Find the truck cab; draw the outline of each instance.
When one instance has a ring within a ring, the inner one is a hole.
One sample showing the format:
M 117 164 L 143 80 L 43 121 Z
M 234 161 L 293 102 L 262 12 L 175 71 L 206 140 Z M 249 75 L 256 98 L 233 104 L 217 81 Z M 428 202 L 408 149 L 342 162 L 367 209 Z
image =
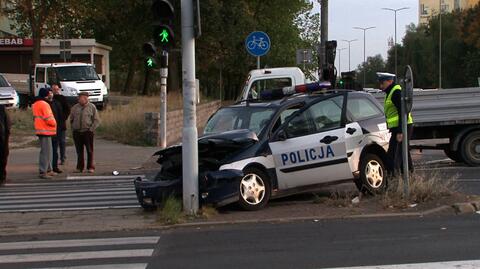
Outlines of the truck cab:
M 283 67 L 279 68 L 275 68 L 259 69 L 250 71 L 248 75 L 241 95 L 238 101 L 243 100 L 258 99 L 262 91 L 269 89 L 276 89 L 300 85 L 307 83 L 304 73 L 297 67 Z
M 88 92 L 90 102 L 96 105 L 99 109 L 103 108 L 108 100 L 108 89 L 102 80 L 96 72 L 94 67 L 92 64 L 82 63 L 50 63 L 46 64 L 36 64 L 34 70 L 32 88 L 32 93 L 37 96 L 40 88 L 49 87 L 54 83 L 58 84 L 61 89 L 61 93 L 67 98 L 68 102 L 72 104 L 77 102 L 77 97 L 80 92 Z

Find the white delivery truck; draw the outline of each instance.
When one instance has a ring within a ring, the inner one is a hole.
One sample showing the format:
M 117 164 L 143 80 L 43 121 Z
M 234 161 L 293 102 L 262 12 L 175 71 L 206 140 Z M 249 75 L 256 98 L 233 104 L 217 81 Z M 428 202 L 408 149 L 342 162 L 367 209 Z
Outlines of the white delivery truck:
M 77 97 L 80 92 L 88 92 L 90 102 L 96 105 L 98 109 L 103 109 L 106 105 L 108 101 L 108 90 L 101 77 L 100 78 L 92 64 L 82 63 L 43 63 L 41 64 L 36 64 L 29 80 L 29 91 L 22 91 L 18 90 L 21 98 L 21 102 L 25 103 L 28 100 L 33 100 L 38 94 L 40 88 L 49 87 L 54 83 L 58 84 L 61 88 L 61 92 L 71 104 L 77 103 Z
M 282 67 L 278 68 L 274 68 L 258 69 L 250 71 L 248 75 L 241 95 L 240 96 L 238 101 L 241 100 L 258 99 L 262 91 L 269 89 L 276 89 L 293 86 L 302 85 L 311 82 L 306 80 L 305 75 L 300 68 L 296 67 Z

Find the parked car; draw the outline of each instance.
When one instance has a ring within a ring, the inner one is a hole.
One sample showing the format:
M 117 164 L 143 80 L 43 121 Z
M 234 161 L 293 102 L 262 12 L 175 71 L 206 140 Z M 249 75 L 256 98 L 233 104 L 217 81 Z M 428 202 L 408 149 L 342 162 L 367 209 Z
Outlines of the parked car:
M 328 184 L 353 180 L 360 191 L 375 193 L 384 190 L 386 183 L 386 152 L 390 136 L 381 107 L 372 95 L 362 92 L 339 90 L 331 90 L 321 93 L 295 94 L 276 100 L 245 100 L 218 110 L 208 121 L 204 130 L 204 135 L 198 139 L 199 165 L 199 183 L 200 203 L 220 206 L 236 202 L 245 210 L 255 210 L 263 208 L 270 199 L 301 192 L 310 191 Z M 146 209 L 159 206 L 169 195 L 182 195 L 182 145 L 176 145 L 157 152 L 156 156 L 161 167 L 157 175 L 147 178 L 136 178 L 135 183 L 136 192 L 140 205 Z
M 8 108 L 18 108 L 19 106 L 19 98 L 17 92 L 6 79 L 1 73 L 0 75 L 0 105 L 4 105 Z

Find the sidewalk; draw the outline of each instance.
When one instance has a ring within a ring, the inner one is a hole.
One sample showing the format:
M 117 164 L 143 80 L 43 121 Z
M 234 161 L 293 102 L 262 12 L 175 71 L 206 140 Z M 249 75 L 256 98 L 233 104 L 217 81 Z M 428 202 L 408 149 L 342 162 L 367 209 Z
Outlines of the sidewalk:
M 94 175 L 111 175 L 113 171 L 118 171 L 122 174 L 128 174 L 135 173 L 135 170 L 140 168 L 142 164 L 146 162 L 160 148 L 154 147 L 138 147 L 125 145 L 114 142 L 96 138 L 94 148 L 94 156 L 96 168 Z M 20 149 L 11 149 L 7 167 L 7 178 L 9 182 L 25 180 L 38 179 L 38 162 L 39 148 L 35 147 Z M 74 175 L 76 176 L 93 175 L 85 173 L 82 174 L 74 173 L 76 166 L 76 154 L 74 146 L 67 146 L 67 160 L 65 166 L 58 166 L 65 172 L 55 177 L 58 178 L 63 178 Z

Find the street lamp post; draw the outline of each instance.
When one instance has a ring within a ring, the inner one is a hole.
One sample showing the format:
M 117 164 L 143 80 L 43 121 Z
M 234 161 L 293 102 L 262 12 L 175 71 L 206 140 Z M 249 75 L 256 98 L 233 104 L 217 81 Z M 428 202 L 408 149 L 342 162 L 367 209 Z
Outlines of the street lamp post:
M 351 47 L 351 42 L 357 41 L 357 39 L 354 39 L 350 40 L 341 40 L 348 43 L 349 59 L 349 67 L 348 71 L 351 71 L 350 57 L 351 53 L 350 54 L 351 50 L 350 51 Z
M 394 43 L 394 47 L 395 59 L 394 57 L 395 65 L 395 74 L 397 77 L 397 12 L 403 10 L 409 9 L 409 7 L 405 7 L 396 9 L 388 8 L 383 8 L 381 9 L 386 10 L 394 12 L 395 16 L 395 32 Z
M 345 48 L 340 48 L 342 49 L 337 49 L 337 51 L 339 55 L 339 65 L 338 72 L 341 76 L 341 51 L 347 49 Z
M 442 2 L 444 1 L 439 1 L 439 84 L 438 88 L 441 89 L 442 89 L 442 13 L 444 5 L 442 5 Z
M 366 62 L 366 31 L 370 29 L 377 28 L 374 26 L 370 27 L 353 27 L 353 29 L 362 30 L 364 34 L 364 40 L 363 38 L 364 44 L 364 65 L 367 63 Z M 364 67 L 363 74 L 363 86 L 365 89 L 366 79 L 366 73 L 365 66 Z

